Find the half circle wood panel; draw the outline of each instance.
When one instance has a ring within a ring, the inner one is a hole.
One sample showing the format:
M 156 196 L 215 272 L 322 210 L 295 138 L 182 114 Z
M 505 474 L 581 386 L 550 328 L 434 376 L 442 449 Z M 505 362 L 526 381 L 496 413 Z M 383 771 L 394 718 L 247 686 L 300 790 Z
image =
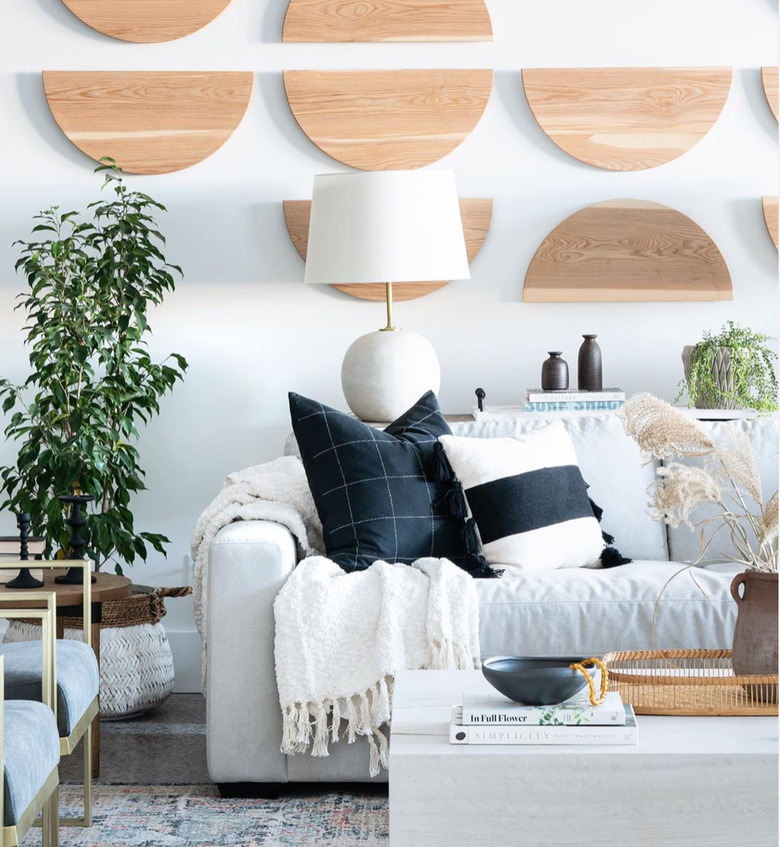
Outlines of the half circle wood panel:
M 493 37 L 490 15 L 485 0 L 395 0 L 290 0 L 284 21 L 282 42 L 428 42 L 451 41 L 491 41 Z
M 534 255 L 526 275 L 523 297 L 526 302 L 681 301 L 733 300 L 731 277 L 725 262 L 715 243 L 695 222 L 678 211 L 657 203 L 639 200 L 613 200 L 595 204 L 577 212 L 565 220 L 549 234 Z
M 459 201 L 468 258 L 470 263 L 474 260 L 484 244 L 491 222 L 493 207 L 493 200 L 489 198 L 466 198 Z M 285 220 L 290 238 L 301 257 L 305 262 L 307 253 L 311 200 L 283 201 Z M 406 283 L 395 286 L 393 294 L 395 300 L 410 300 L 425 296 L 447 285 L 449 281 L 436 282 Z M 379 282 L 366 284 L 334 285 L 338 290 L 355 297 L 366 300 L 385 302 L 385 286 Z
M 587 69 L 524 69 L 522 75 L 526 97 L 537 122 L 552 141 L 569 155 L 591 166 L 618 171 L 640 170 L 659 166 L 675 159 L 693 147 L 710 129 L 719 117 L 728 96 L 732 75 L 731 68 L 591 68 Z
M 44 71 L 43 78 L 45 94 L 55 120 L 72 143 L 93 159 L 112 157 L 124 171 L 139 174 L 159 174 L 185 169 L 205 159 L 223 145 L 241 122 L 251 96 L 253 77 L 252 72 L 98 72 Z
M 779 225 L 778 218 L 778 196 L 764 196 L 762 199 L 762 204 L 764 220 L 771 239 L 775 247 L 778 248 L 779 237 L 778 232 Z
M 778 120 L 779 100 L 779 95 L 778 76 L 779 72 L 778 67 L 762 67 L 761 71 L 763 87 L 768 104 L 776 120 Z
M 284 71 L 284 83 L 289 105 L 300 127 L 313 143 L 336 160 L 362 170 L 414 169 L 436 162 L 457 147 L 474 129 L 485 109 L 492 89 L 493 70 L 469 70 L 311 71 Z
M 151 43 L 171 41 L 191 34 L 208 24 L 226 8 L 231 0 L 63 0 L 64 5 L 83 22 L 94 29 L 113 38 L 135 43 Z

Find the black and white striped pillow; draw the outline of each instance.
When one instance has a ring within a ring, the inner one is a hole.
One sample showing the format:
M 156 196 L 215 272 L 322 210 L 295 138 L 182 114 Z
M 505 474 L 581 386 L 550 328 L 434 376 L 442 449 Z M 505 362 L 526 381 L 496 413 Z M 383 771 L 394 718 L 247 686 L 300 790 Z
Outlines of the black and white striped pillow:
M 599 523 L 594 514 L 571 439 L 561 422 L 553 422 L 550 426 L 513 438 L 495 438 L 483 439 L 445 435 L 439 438 L 448 460 L 461 483 L 468 506 L 479 533 L 485 558 L 491 566 L 529 571 L 544 571 L 561 568 L 597 566 L 605 546 Z

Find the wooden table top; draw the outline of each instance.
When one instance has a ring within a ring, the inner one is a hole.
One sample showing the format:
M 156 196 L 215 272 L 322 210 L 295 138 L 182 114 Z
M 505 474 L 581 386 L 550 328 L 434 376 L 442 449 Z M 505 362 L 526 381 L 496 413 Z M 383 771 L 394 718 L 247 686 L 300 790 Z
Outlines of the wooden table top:
M 127 577 L 106 573 L 95 573 L 96 581 L 91 587 L 92 602 L 101 602 L 120 599 L 130 596 L 131 592 L 131 580 Z M 43 574 L 44 588 L 32 590 L 49 591 L 54 591 L 56 595 L 56 606 L 61 607 L 81 606 L 82 602 L 83 589 L 81 584 L 71 585 L 56 584 L 53 579 L 67 571 L 63 569 L 46 569 Z M 5 585 L 0 585 L 0 598 L 3 602 L 4 607 L 24 607 L 30 604 L 22 602 L 14 605 L 9 598 L 19 590 L 10 588 Z M 37 562 L 30 561 L 30 569 L 36 569 Z

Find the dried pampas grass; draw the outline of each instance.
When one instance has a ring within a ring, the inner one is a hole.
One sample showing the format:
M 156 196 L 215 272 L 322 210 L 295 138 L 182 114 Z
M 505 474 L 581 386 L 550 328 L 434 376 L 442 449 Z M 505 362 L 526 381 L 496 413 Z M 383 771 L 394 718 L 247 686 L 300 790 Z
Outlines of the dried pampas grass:
M 701 564 L 715 537 L 722 529 L 727 528 L 737 556 L 724 556 L 749 569 L 777 573 L 778 523 L 778 492 L 764 503 L 757 458 L 748 435 L 735 424 L 721 426 L 716 442 L 703 427 L 671 405 L 649 394 L 638 394 L 629 399 L 620 414 L 625 431 L 636 440 L 645 461 L 659 460 L 664 463 L 657 471 L 657 479 L 650 490 L 652 516 L 674 527 L 684 523 L 692 529 L 701 529 L 701 551 L 694 564 Z M 693 513 L 704 504 L 715 505 L 715 513 L 697 522 Z M 701 463 L 689 464 L 680 459 L 701 458 Z
M 621 411 L 620 415 L 625 431 L 636 440 L 646 461 L 663 458 L 673 454 L 689 456 L 702 455 L 714 449 L 715 445 L 710 436 L 693 420 L 668 403 L 650 394 L 645 393 L 632 396 Z

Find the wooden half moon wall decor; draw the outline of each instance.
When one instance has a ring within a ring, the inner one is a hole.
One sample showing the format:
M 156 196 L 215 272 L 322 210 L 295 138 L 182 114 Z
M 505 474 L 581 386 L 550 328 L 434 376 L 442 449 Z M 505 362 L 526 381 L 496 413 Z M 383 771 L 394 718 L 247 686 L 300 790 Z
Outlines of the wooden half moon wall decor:
M 762 201 L 763 213 L 765 222 L 768 232 L 775 247 L 778 248 L 778 196 L 763 196 Z
M 493 200 L 488 198 L 468 198 L 459 200 L 469 263 L 473 261 L 480 251 L 485 241 L 491 222 L 493 206 Z M 306 260 L 311 206 L 311 200 L 283 201 L 285 221 L 291 240 L 304 261 Z M 427 295 L 447 285 L 449 281 L 435 282 L 407 283 L 395 285 L 393 295 L 395 300 L 411 300 Z M 343 292 L 361 299 L 385 302 L 385 285 L 380 283 L 363 284 L 337 285 L 332 286 Z
M 778 67 L 762 67 L 761 71 L 762 77 L 762 82 L 766 98 L 773 114 L 776 120 L 778 120 L 778 111 L 779 107 L 778 102 L 779 98 L 778 87 Z
M 208 24 L 222 12 L 231 0 L 62 0 L 66 7 L 83 22 L 103 34 L 125 41 L 143 43 L 171 41 L 191 34 Z
M 712 239 L 692 220 L 678 211 L 657 203 L 639 200 L 611 200 L 586 207 L 567 218 L 547 236 L 534 255 L 526 275 L 523 297 L 526 302 L 682 301 L 733 300 L 731 277 L 723 257 Z
M 87 155 L 96 160 L 110 156 L 127 172 L 139 174 L 160 174 L 187 168 L 203 160 L 224 144 L 240 123 L 250 99 L 253 83 L 252 72 L 96 72 L 44 71 L 43 78 L 45 94 L 54 118 L 69 140 Z
M 732 74 L 731 68 L 591 68 L 587 69 L 525 69 L 522 73 L 524 90 L 530 107 L 539 125 L 553 142 L 572 157 L 592 166 L 617 171 L 641 170 L 665 164 L 686 152 L 704 136 L 718 119 L 729 93 Z
M 454 150 L 475 128 L 488 102 L 492 88 L 493 70 L 471 70 L 305 71 L 285 71 L 283 76 L 288 102 L 298 124 L 313 143 L 336 160 L 361 170 L 414 169 L 433 163 Z
M 284 21 L 282 42 L 425 42 L 448 41 L 491 41 L 493 37 L 491 21 L 485 0 L 348 0 L 290 0 Z

